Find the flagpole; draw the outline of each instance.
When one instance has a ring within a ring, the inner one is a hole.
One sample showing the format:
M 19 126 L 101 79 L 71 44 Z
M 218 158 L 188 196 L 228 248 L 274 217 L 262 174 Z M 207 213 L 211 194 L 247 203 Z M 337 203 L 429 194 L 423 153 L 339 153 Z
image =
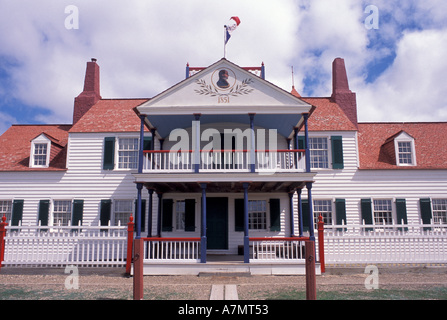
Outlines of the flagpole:
M 224 58 L 226 58 L 226 27 L 224 24 Z

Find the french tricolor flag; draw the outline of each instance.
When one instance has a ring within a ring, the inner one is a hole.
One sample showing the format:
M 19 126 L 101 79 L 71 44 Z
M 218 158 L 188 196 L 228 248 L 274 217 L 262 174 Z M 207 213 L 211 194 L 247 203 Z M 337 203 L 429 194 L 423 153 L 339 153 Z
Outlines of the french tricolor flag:
M 238 27 L 241 21 L 240 20 L 237 16 L 234 16 L 230 18 L 230 22 L 229 25 L 225 25 L 226 32 L 225 39 L 225 43 L 226 45 L 229 40 L 233 31 Z

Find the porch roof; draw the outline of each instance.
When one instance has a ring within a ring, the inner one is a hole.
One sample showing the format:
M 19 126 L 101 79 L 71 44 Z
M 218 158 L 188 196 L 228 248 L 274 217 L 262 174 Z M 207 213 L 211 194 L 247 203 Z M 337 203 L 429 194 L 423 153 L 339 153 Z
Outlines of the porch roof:
M 224 193 L 243 193 L 243 183 L 249 183 L 248 192 L 284 193 L 292 192 L 305 186 L 306 182 L 313 182 L 316 173 L 276 173 L 272 174 L 246 173 L 230 173 L 220 174 L 202 173 L 180 174 L 134 174 L 135 178 L 135 183 L 143 183 L 149 189 L 153 189 L 158 192 L 165 193 L 169 192 L 196 193 L 201 192 L 201 183 L 207 183 L 206 191 L 211 193 L 215 192 Z

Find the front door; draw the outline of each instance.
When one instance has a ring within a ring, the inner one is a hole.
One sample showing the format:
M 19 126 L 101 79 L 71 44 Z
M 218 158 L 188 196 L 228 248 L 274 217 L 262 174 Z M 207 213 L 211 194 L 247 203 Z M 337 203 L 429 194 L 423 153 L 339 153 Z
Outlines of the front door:
M 208 198 L 207 196 L 206 201 L 206 211 L 207 233 L 207 249 L 228 249 L 228 198 L 224 197 L 214 197 Z

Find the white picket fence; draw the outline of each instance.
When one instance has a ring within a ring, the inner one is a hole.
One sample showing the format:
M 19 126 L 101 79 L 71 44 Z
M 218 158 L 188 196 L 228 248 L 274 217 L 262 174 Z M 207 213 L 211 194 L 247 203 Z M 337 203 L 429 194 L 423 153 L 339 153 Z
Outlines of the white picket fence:
M 127 242 L 127 226 L 121 226 L 24 226 L 6 226 L 7 233 L 5 239 L 5 252 L 3 266 L 41 267 L 74 265 L 81 266 L 93 266 L 109 267 L 124 266 L 126 262 Z
M 404 225 L 345 225 L 325 226 L 324 239 L 324 254 L 326 264 L 403 263 L 447 263 L 447 224 L 406 224 Z

